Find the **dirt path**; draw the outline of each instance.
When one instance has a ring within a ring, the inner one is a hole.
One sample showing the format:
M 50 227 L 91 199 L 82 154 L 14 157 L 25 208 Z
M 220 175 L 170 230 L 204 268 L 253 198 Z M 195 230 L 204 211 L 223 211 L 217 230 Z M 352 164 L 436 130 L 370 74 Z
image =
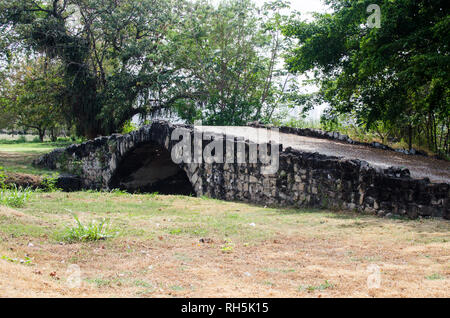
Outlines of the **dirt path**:
M 433 182 L 440 183 L 450 183 L 450 162 L 427 157 L 401 154 L 396 152 L 383 150 L 359 145 L 352 145 L 347 143 L 325 139 L 306 137 L 283 133 L 275 134 L 269 139 L 267 135 L 266 129 L 247 127 L 219 127 L 203 126 L 204 131 L 216 133 L 222 133 L 226 131 L 227 134 L 238 136 L 242 136 L 255 142 L 264 142 L 270 139 L 282 143 L 284 148 L 291 147 L 295 149 L 311 152 L 317 152 L 325 155 L 342 157 L 350 159 L 358 159 L 366 161 L 373 166 L 384 168 L 392 166 L 401 166 L 409 169 L 412 177 L 420 179 L 427 177 Z

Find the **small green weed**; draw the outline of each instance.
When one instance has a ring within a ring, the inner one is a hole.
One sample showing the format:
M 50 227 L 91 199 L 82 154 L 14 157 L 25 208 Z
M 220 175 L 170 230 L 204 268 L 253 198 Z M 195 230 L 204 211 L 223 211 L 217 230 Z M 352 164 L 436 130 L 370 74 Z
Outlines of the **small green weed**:
M 109 192 L 112 194 L 118 195 L 118 196 L 122 195 L 126 195 L 130 194 L 125 191 L 117 188 L 113 189 Z
M 330 289 L 334 288 L 334 284 L 330 283 L 327 279 L 325 282 L 317 286 L 310 285 L 310 286 L 305 287 L 301 286 L 299 289 L 301 291 L 305 290 L 309 291 L 313 291 L 320 290 Z
M 33 191 L 29 188 L 17 187 L 15 184 L 13 187 L 2 187 L 0 190 L 0 204 L 5 205 L 10 207 L 19 208 L 23 207 L 30 197 Z
M 0 188 L 5 189 L 6 187 L 5 181 L 6 179 L 6 175 L 4 171 L 4 169 L 1 165 L 0 167 Z
M 228 240 L 225 240 L 225 244 L 222 246 L 221 251 L 224 253 L 232 253 L 234 248 L 234 245 L 230 239 L 226 239 Z
M 7 256 L 4 255 L 0 257 L 0 259 L 13 263 L 16 263 L 26 265 L 33 265 L 32 260 L 31 258 L 27 256 L 23 259 L 11 258 Z
M 444 277 L 437 273 L 434 273 L 434 274 L 427 276 L 426 275 L 426 279 L 431 280 L 440 280 L 444 278 Z
M 76 225 L 72 227 L 67 227 L 62 234 L 62 239 L 69 242 L 80 242 L 93 241 L 104 240 L 115 236 L 116 232 L 110 229 L 110 225 L 108 220 L 104 219 L 100 221 L 92 221 L 87 224 L 83 224 L 75 214 L 72 214 L 75 220 Z

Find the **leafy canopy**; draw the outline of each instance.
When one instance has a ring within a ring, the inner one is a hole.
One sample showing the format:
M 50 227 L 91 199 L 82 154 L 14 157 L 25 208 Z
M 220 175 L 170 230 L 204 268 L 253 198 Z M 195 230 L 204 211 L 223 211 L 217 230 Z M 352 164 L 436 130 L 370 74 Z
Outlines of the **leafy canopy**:
M 370 28 L 367 22 L 370 13 L 366 10 L 373 1 L 367 0 L 350 1 L 346 0 L 329 0 L 325 1 L 334 11 L 329 14 L 317 14 L 313 22 L 294 20 L 284 26 L 283 31 L 285 35 L 297 40 L 297 45 L 291 49 L 286 59 L 290 71 L 294 73 L 312 72 L 321 89 L 315 98 L 330 103 L 329 115 L 348 114 L 354 115 L 360 125 L 364 125 L 368 128 L 375 128 L 380 122 L 389 127 L 404 127 L 411 135 L 413 131 L 427 136 L 428 144 L 436 151 L 449 153 L 448 133 L 450 122 L 449 93 L 450 68 L 449 43 L 450 17 L 445 0 L 424 1 L 414 0 L 381 0 L 377 2 L 381 9 L 381 28 Z

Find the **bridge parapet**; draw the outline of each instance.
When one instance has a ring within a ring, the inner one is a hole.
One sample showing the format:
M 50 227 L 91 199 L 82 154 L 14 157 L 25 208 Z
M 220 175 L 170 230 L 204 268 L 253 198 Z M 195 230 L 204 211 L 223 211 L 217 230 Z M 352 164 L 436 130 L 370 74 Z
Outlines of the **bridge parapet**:
M 73 145 L 65 149 L 58 149 L 38 159 L 35 164 L 39 166 L 66 171 L 81 177 L 84 188 L 110 190 L 116 187 L 139 191 L 172 190 L 175 194 L 178 187 L 183 195 L 189 191 L 183 180 L 188 180 L 192 192 L 199 196 L 204 195 L 213 198 L 269 205 L 321 208 L 340 210 L 352 210 L 381 215 L 400 215 L 412 218 L 423 217 L 442 217 L 450 220 L 450 185 L 446 183 L 432 183 L 426 179 L 415 179 L 410 177 L 408 170 L 392 167 L 387 169 L 375 168 L 364 161 L 320 154 L 280 147 L 278 172 L 271 174 L 261 174 L 262 163 L 238 163 L 236 150 L 238 139 L 233 137 L 233 163 L 181 163 L 177 165 L 170 161 L 170 154 L 179 141 L 171 139 L 173 130 L 180 128 L 187 130 L 189 134 L 194 135 L 194 126 L 176 125 L 161 121 L 155 121 L 150 125 L 126 135 L 115 135 L 100 138 L 78 145 Z M 267 150 L 267 145 L 257 145 L 259 151 Z M 243 141 L 247 150 L 250 146 L 251 141 Z M 202 150 L 207 146 L 210 141 L 203 141 Z M 195 138 L 191 138 L 193 149 Z

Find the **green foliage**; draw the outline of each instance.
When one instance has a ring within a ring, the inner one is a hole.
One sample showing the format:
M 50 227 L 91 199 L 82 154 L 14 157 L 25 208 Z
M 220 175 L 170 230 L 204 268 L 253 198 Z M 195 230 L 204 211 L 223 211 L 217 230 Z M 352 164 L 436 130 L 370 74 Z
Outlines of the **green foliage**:
M 327 279 L 325 282 L 317 286 L 312 285 L 304 287 L 302 286 L 298 289 L 301 291 L 305 290 L 310 292 L 313 291 L 321 291 L 326 289 L 330 289 L 334 288 L 334 284 L 330 283 Z
M 173 108 L 180 117 L 191 123 L 201 119 L 204 124 L 215 125 L 242 125 L 253 120 L 269 120 L 280 101 L 287 85 L 287 78 L 284 73 L 278 66 L 279 58 L 285 45 L 280 34 L 280 23 L 287 18 L 280 13 L 287 5 L 282 1 L 275 1 L 261 8 L 256 8 L 250 0 L 230 0 L 221 2 L 217 7 L 206 1 L 197 1 L 189 8 L 185 19 L 181 21 L 180 31 L 171 33 L 171 54 L 175 59 L 175 63 L 182 71 L 183 77 L 179 79 L 179 85 L 184 91 L 174 93 Z
M 40 186 L 42 191 L 48 192 L 52 192 L 61 191 L 61 189 L 57 187 L 58 178 L 58 174 L 55 174 L 51 175 L 45 175 L 42 180 Z
M 26 137 L 22 135 L 17 139 L 17 143 L 23 143 L 27 142 Z
M 298 45 L 292 47 L 286 58 L 289 70 L 294 73 L 314 72 L 315 79 L 320 86 L 320 92 L 310 97 L 330 104 L 330 110 L 328 114 L 329 119 L 340 114 L 347 114 L 353 116 L 358 124 L 368 130 L 378 130 L 384 135 L 404 136 L 411 147 L 414 138 L 419 143 L 426 143 L 432 150 L 442 153 L 449 153 L 450 100 L 450 58 L 448 46 L 450 40 L 448 31 L 450 20 L 446 1 L 441 0 L 433 1 L 386 0 L 378 1 L 381 11 L 381 28 L 368 28 L 367 21 L 369 15 L 366 10 L 373 1 L 367 0 L 355 1 L 330 0 L 326 1 L 335 12 L 324 14 L 317 14 L 312 22 L 293 20 L 284 26 L 283 31 L 285 35 L 298 41 Z
M 224 253 L 232 253 L 234 249 L 234 245 L 232 241 L 230 239 L 226 239 L 225 242 L 225 244 L 221 247 L 221 251 Z
M 12 263 L 16 263 L 26 265 L 33 265 L 32 260 L 30 257 L 26 256 L 22 259 L 12 258 L 5 255 L 2 255 L 0 258 L 1 259 Z
M 302 118 L 294 119 L 296 118 L 291 118 L 288 120 L 274 119 L 270 122 L 276 127 L 280 127 L 282 126 L 296 128 L 306 128 L 317 129 L 322 128 L 322 127 L 319 121 L 313 120 L 307 120 Z
M 159 195 L 159 192 L 154 192 L 149 194 L 148 194 L 150 198 L 154 199 L 155 198 Z
M 87 224 L 83 224 L 75 214 L 72 214 L 76 224 L 71 227 L 67 227 L 62 234 L 62 239 L 69 242 L 82 242 L 104 240 L 115 236 L 116 232 L 111 230 L 110 227 L 109 221 L 105 219 L 98 221 L 92 221 Z
M 5 181 L 7 176 L 6 175 L 4 169 L 4 167 L 2 166 L 0 166 L 0 188 L 5 189 L 6 187 Z
M 177 235 L 182 233 L 183 232 L 182 229 L 180 229 L 176 228 L 178 229 L 173 229 L 169 231 L 169 234 L 173 235 Z
M 52 123 L 58 122 L 52 118 L 59 113 L 49 108 L 55 103 L 43 103 L 47 97 L 59 96 L 59 106 L 69 127 L 75 125 L 77 134 L 89 138 L 121 131 L 130 131 L 129 121 L 137 114 L 143 119 L 162 112 L 174 112 L 180 117 L 190 122 L 201 118 L 207 124 L 227 124 L 240 125 L 252 120 L 269 121 L 278 105 L 296 103 L 296 81 L 280 68 L 279 60 L 286 44 L 281 34 L 281 24 L 288 18 L 281 13 L 289 5 L 282 0 L 272 1 L 257 9 L 250 0 L 226 0 L 216 6 L 207 1 L 152 0 L 102 1 L 95 0 L 69 1 L 0 0 L 0 28 L 8 36 L 3 36 L 0 47 L 4 58 L 12 62 L 24 53 L 32 55 L 40 54 L 50 66 L 59 66 L 44 80 L 27 82 L 27 88 L 16 92 L 15 96 L 32 101 L 33 109 L 40 109 L 35 115 L 50 117 Z M 39 128 L 41 137 L 44 130 L 49 131 L 52 139 L 56 139 L 57 127 L 45 127 L 51 124 L 46 120 Z M 46 89 L 53 86 L 58 87 L 48 94 Z M 28 117 L 22 115 L 23 125 Z M 39 120 L 29 117 L 33 123 Z
M 434 273 L 434 274 L 427 276 L 426 275 L 426 279 L 431 280 L 439 280 L 444 279 L 444 277 L 438 273 Z
M 343 122 L 342 118 L 338 116 L 333 116 L 329 118 L 325 115 L 321 117 L 320 122 L 321 128 L 326 131 L 331 131 L 333 132 L 337 131 L 341 131 L 344 125 Z
M 61 67 L 56 63 L 52 63 L 39 57 L 38 59 L 25 61 L 11 68 L 10 82 L 4 82 L 2 89 L 5 97 L 3 107 L 3 112 L 8 113 L 10 117 L 9 128 L 19 127 L 36 130 L 39 136 L 36 141 L 43 142 L 46 131 L 55 130 L 63 120 L 63 114 L 64 108 L 62 102 L 64 91 L 64 87 L 61 76 Z M 25 136 L 20 136 L 17 142 L 26 142 Z
M 136 125 L 130 120 L 124 123 L 126 124 L 123 125 L 121 133 L 123 134 L 127 134 L 138 129 Z
M 63 100 L 67 106 L 67 114 L 76 126 L 78 134 L 90 138 L 119 131 L 125 122 L 137 114 L 145 114 L 158 105 L 153 103 L 156 92 L 162 93 L 171 76 L 170 61 L 166 62 L 163 52 L 167 42 L 165 38 L 169 29 L 175 26 L 179 1 L 171 0 L 135 0 L 121 1 L 109 0 L 103 1 L 91 0 L 79 1 L 71 0 L 67 1 L 0 0 L 0 29 L 9 36 L 2 37 L 4 56 L 11 56 L 22 51 L 42 54 L 53 61 L 61 61 L 63 74 L 55 79 L 63 80 L 64 88 Z
M 119 196 L 124 195 L 129 195 L 129 193 L 127 193 L 127 192 L 120 189 L 119 189 L 115 188 L 117 189 L 113 189 L 109 192 L 111 193 Z
M 29 188 L 18 188 L 15 184 L 13 187 L 9 187 L 3 186 L 0 190 L 0 204 L 5 205 L 10 207 L 19 208 L 23 207 L 29 199 L 33 191 Z

